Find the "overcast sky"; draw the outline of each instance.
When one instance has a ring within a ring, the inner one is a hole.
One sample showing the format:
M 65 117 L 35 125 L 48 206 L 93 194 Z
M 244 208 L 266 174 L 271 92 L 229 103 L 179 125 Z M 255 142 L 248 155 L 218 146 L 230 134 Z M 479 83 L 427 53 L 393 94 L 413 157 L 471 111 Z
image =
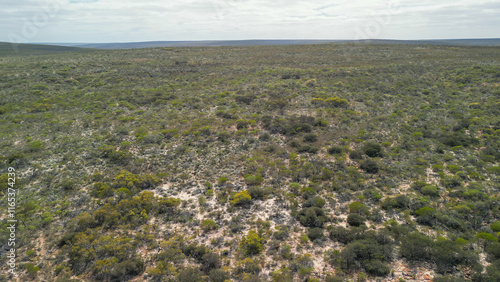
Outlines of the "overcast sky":
M 461 38 L 500 38 L 500 1 L 464 0 L 337 0 L 330 1 L 314 0 L 305 1 L 285 0 L 83 0 L 0 0 L 0 41 L 21 42 L 88 43 L 187 40 L 291 39 L 355 39 L 368 38 L 391 39 L 438 39 Z

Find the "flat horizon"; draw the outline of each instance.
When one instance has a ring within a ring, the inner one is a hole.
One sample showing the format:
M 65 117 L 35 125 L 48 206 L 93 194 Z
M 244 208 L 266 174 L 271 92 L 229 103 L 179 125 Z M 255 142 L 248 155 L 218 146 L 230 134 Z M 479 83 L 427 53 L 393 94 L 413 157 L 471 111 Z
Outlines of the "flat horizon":
M 500 39 L 500 37 L 480 37 L 476 38 L 440 38 L 426 39 L 428 38 L 420 39 L 405 39 L 383 38 L 375 38 L 357 39 L 359 40 L 351 39 L 274 39 L 270 38 L 238 39 L 217 39 L 195 40 L 158 40 L 136 41 L 121 41 L 99 42 L 18 42 L 9 42 L 7 43 L 28 44 L 109 44 L 132 43 L 137 43 L 160 42 L 214 42 L 219 41 L 223 42 L 230 41 L 368 41 L 373 40 L 382 41 L 386 40 L 399 41 L 428 41 L 451 40 L 493 40 Z

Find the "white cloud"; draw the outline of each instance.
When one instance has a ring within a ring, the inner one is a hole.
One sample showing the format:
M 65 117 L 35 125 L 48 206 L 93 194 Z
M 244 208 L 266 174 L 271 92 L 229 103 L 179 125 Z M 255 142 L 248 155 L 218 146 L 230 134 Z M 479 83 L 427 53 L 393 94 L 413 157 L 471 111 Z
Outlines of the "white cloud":
M 28 42 L 121 42 L 159 40 L 256 39 L 260 38 L 315 39 L 352 39 L 359 37 L 404 39 L 465 37 L 500 37 L 498 29 L 500 25 L 500 3 L 496 1 L 447 0 L 435 1 L 392 0 L 382 1 L 361 0 L 357 1 L 336 0 L 330 1 L 313 0 L 309 1 L 279 0 L 272 1 L 256 0 L 189 0 L 185 1 L 173 0 L 169 1 L 155 0 L 138 1 L 126 0 L 50 0 L 40 1 L 28 0 L 10 1 L 0 0 L 0 41 L 9 41 L 13 35 Z M 31 26 L 36 31 L 29 33 L 25 32 Z

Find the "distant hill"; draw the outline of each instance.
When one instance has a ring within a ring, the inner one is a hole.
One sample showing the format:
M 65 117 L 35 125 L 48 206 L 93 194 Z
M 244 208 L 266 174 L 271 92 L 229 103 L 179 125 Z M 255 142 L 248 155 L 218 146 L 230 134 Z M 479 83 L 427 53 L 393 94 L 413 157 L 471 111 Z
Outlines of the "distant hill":
M 459 45 L 482 46 L 500 46 L 500 39 L 447 39 L 425 40 L 390 40 L 379 39 L 375 40 L 364 40 L 358 41 L 365 43 L 388 44 L 421 44 L 442 45 Z M 354 40 L 350 42 L 355 42 Z
M 230 40 L 226 41 L 222 40 L 223 41 L 162 41 L 140 42 L 118 43 L 100 43 L 78 44 L 68 44 L 62 43 L 61 46 L 72 46 L 88 48 L 105 49 L 129 49 L 142 48 L 165 47 L 200 47 L 223 46 L 246 46 L 269 45 L 294 45 L 309 44 L 332 43 L 337 43 L 344 42 L 341 40 Z
M 56 45 L 30 44 L 20 44 L 4 42 L 0 42 L 0 57 L 11 56 L 21 56 L 40 55 L 57 54 L 75 52 L 86 52 L 93 51 L 93 49 L 84 48 L 78 47 L 72 47 Z
M 249 40 L 193 41 L 160 41 L 140 42 L 118 43 L 50 43 L 53 45 L 88 48 L 105 49 L 129 49 L 142 48 L 165 47 L 199 47 L 222 46 L 245 46 L 268 45 L 292 45 L 311 44 L 334 43 L 361 43 L 384 44 L 420 44 L 443 45 L 460 45 L 483 46 L 500 46 L 500 39 L 455 39 L 433 40 L 392 40 L 377 39 L 373 40 L 288 40 Z

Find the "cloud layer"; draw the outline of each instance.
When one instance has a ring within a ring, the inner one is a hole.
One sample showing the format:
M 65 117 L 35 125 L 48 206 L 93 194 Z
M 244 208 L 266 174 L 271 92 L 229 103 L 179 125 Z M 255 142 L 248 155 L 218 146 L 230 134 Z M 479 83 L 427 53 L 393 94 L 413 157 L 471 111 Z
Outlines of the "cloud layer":
M 500 38 L 500 1 L 443 0 L 437 1 L 424 0 L 420 1 L 400 0 L 375 1 L 369 0 L 348 1 L 342 0 L 325 1 L 315 0 L 308 1 L 280 0 L 271 1 L 255 0 L 172 0 L 168 1 L 152 0 L 143 1 L 121 0 L 47 0 L 43 1 L 27 0 L 10 1 L 0 0 L 0 41 L 35 42 L 122 42 L 168 40 L 290 39 L 348 39 L 371 38 L 406 39 L 471 38 Z

